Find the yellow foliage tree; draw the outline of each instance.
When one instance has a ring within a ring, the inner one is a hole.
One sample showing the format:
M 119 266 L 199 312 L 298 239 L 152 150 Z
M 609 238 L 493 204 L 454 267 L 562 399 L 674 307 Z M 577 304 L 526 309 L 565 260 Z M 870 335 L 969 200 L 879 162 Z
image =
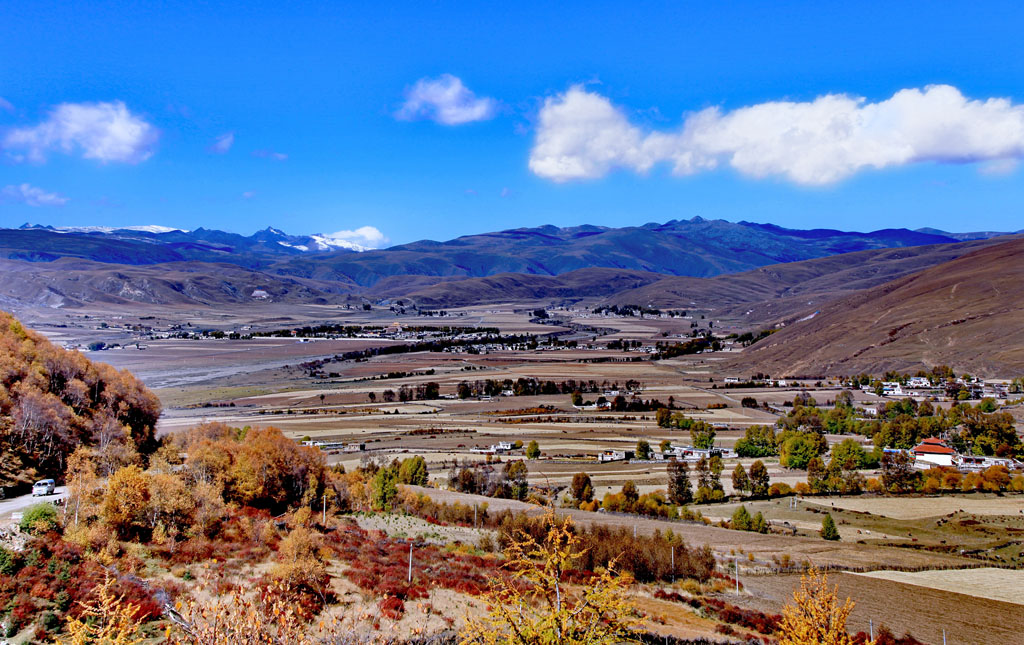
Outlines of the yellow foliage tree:
M 99 513 L 99 505 L 96 498 L 102 490 L 96 468 L 93 451 L 85 446 L 80 446 L 68 457 L 65 478 L 68 490 L 68 501 L 65 507 L 67 515 L 65 519 L 65 526 L 72 526 L 77 529 L 80 523 L 86 523 Z
M 540 543 L 525 533 L 506 549 L 506 566 L 511 572 L 511 578 L 497 581 L 485 597 L 490 612 L 483 618 L 468 616 L 461 637 L 461 645 L 594 645 L 633 642 L 632 632 L 642 623 L 626 593 L 632 578 L 616 573 L 613 563 L 595 578 L 575 589 L 563 581 L 564 573 L 574 569 L 584 554 L 570 518 L 558 520 L 551 508 L 546 518 L 549 530 Z
M 783 608 L 783 618 L 779 627 L 779 645 L 853 645 L 853 640 L 846 630 L 846 621 L 855 604 L 848 598 L 844 604 L 840 604 L 838 597 L 838 587 L 829 590 L 827 576 L 812 568 L 801 579 L 801 588 L 793 593 L 793 601 Z
M 147 641 L 141 632 L 141 622 L 138 617 L 139 608 L 136 604 L 125 602 L 123 597 L 116 594 L 113 588 L 115 580 L 107 574 L 104 583 L 96 588 L 97 601 L 93 604 L 82 603 L 83 610 L 80 616 L 69 618 L 66 624 L 67 637 L 59 642 L 63 645 L 138 645 Z
M 325 603 L 330 579 L 325 562 L 320 553 L 320 540 L 318 534 L 303 526 L 297 526 L 281 542 L 279 548 L 279 562 L 272 571 L 273 576 L 291 588 L 306 588 L 318 594 Z
M 147 475 L 136 465 L 119 468 L 110 478 L 103 504 L 102 516 L 105 522 L 112 528 L 122 535 L 145 525 L 149 502 L 149 483 Z

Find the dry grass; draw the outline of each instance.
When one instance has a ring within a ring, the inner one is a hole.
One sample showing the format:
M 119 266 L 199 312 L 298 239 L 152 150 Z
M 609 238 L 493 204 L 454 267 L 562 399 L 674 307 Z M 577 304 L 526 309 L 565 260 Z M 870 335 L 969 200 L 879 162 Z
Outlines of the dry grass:
M 977 515 L 1018 515 L 1024 512 L 1024 496 L 1008 496 L 1004 497 L 973 495 L 925 497 L 833 497 L 820 499 L 806 498 L 805 503 L 836 507 L 853 511 L 870 513 L 895 519 L 908 520 L 942 516 L 961 511 Z

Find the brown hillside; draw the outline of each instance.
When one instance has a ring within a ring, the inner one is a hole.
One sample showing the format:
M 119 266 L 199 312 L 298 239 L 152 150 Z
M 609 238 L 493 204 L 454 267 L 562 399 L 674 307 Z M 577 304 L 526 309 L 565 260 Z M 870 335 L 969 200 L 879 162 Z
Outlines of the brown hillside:
M 101 465 L 110 470 L 155 446 L 155 425 L 161 411 L 159 400 L 129 373 L 102 363 L 93 363 L 80 353 L 56 347 L 40 335 L 26 329 L 9 314 L 0 311 L 0 486 L 25 485 L 41 477 L 62 478 L 66 457 L 80 445 L 98 446 Z
M 665 276 L 654 273 L 622 269 L 600 268 L 586 268 L 554 276 L 507 273 L 486 277 L 443 282 L 405 294 L 422 307 L 448 307 L 491 302 L 521 302 L 525 301 L 592 298 L 603 298 L 624 290 L 631 290 L 656 281 Z
M 1007 237 L 958 243 L 860 251 L 810 260 L 768 266 L 741 273 L 717 276 L 712 278 L 668 277 L 635 289 L 618 292 L 608 300 L 613 305 L 635 304 L 662 309 L 697 307 L 711 308 L 719 315 L 746 318 L 751 325 L 774 324 L 837 297 L 882 284 L 962 256 L 972 251 L 999 243 Z
M 734 368 L 762 371 L 779 376 L 846 375 L 863 371 L 878 373 L 891 369 L 906 371 L 945 363 L 958 372 L 1006 377 L 1024 374 L 1024 238 L 981 249 L 920 272 L 825 304 L 814 318 L 792 324 L 748 350 L 732 362 Z

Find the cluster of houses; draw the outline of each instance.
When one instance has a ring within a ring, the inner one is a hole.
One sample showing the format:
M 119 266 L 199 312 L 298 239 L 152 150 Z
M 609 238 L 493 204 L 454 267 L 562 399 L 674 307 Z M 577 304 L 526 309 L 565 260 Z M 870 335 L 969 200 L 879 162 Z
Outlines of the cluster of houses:
M 341 452 L 346 453 L 361 452 L 366 450 L 365 443 L 347 442 L 330 442 L 310 440 L 300 442 L 304 446 L 317 448 L 324 452 L 333 453 Z
M 735 450 L 715 447 L 708 449 L 703 449 L 690 446 L 674 446 L 663 452 L 652 450 L 652 460 L 657 461 L 675 460 L 689 462 L 696 462 L 703 458 L 709 458 L 717 456 L 726 459 L 737 458 Z M 605 463 L 619 461 L 629 461 L 635 459 L 635 450 L 620 450 L 610 449 L 597 454 L 598 463 Z
M 913 455 L 915 468 L 924 470 L 934 467 L 950 467 L 967 472 L 984 470 L 992 466 L 1002 465 L 1012 470 L 1024 467 L 1023 464 L 1013 459 L 990 456 L 966 455 L 960 454 L 940 438 L 932 437 L 924 440 L 909 451 Z M 887 451 L 901 452 L 896 449 L 887 449 Z
M 990 397 L 998 399 L 1007 399 L 1010 393 L 1008 384 L 1003 382 L 987 382 L 977 378 L 966 379 L 961 377 L 947 384 L 934 385 L 927 377 L 910 377 L 905 384 L 895 381 L 886 381 L 881 383 L 881 392 L 883 396 L 924 396 L 940 394 L 950 394 L 951 389 L 967 391 L 970 399 L 980 399 L 986 397 Z M 862 391 L 874 393 L 876 388 L 871 385 L 862 385 Z

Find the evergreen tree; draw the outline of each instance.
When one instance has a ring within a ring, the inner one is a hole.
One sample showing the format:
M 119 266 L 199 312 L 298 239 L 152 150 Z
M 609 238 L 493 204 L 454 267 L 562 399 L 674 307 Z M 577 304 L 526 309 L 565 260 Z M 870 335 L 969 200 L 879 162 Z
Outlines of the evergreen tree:
M 761 512 L 759 512 L 751 519 L 750 529 L 751 531 L 764 534 L 764 533 L 768 533 L 768 525 Z
M 840 540 L 840 535 L 833 519 L 830 514 L 826 514 L 822 522 L 821 535 L 822 539 L 832 541 L 836 541 Z

